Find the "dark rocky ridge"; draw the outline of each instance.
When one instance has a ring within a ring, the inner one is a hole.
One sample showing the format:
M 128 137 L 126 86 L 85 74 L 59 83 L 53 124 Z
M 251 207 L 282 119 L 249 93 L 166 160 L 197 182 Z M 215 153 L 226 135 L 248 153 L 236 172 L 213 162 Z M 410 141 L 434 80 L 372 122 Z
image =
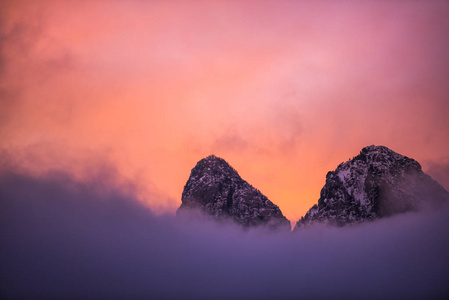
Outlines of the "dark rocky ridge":
M 281 227 L 290 228 L 290 223 L 283 215 L 279 208 L 258 190 L 253 187 L 239 176 L 239 174 L 224 160 L 213 155 L 199 161 L 193 169 L 182 193 L 182 203 L 177 212 L 178 215 L 191 211 L 199 211 L 216 219 L 231 219 L 237 223 L 246 227 L 263 225 L 270 227 Z
M 348 161 L 339 165 L 335 171 L 329 172 L 326 176 L 326 182 L 321 192 L 318 204 L 313 206 L 297 223 L 295 229 L 317 222 L 340 226 L 372 220 L 405 212 L 419 210 L 427 206 L 437 206 L 449 200 L 449 194 L 443 187 L 422 171 L 419 163 L 414 160 L 399 154 L 383 146 L 369 146 L 362 149 L 359 155 Z

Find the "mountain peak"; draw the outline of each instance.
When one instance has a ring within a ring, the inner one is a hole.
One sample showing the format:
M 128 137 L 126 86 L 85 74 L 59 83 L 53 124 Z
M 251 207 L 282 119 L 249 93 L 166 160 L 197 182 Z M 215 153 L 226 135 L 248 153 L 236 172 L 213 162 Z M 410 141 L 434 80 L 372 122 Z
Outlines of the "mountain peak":
M 239 176 L 236 170 L 229 165 L 225 160 L 214 155 L 209 156 L 200 160 L 192 170 L 182 194 L 182 203 L 178 210 L 178 214 L 184 212 L 193 210 L 201 212 L 216 219 L 230 219 L 243 226 L 252 226 L 265 225 L 271 227 L 284 226 L 289 229 L 289 222 L 282 214 L 279 208 L 258 190 L 253 187 Z
M 362 152 L 378 152 L 382 151 L 386 152 L 395 153 L 395 152 L 388 148 L 384 146 L 380 145 L 371 145 L 364 147 L 362 150 Z
M 375 146 L 377 145 L 372 145 L 365 147 L 360 151 L 360 155 L 364 155 L 369 157 L 382 156 L 387 156 L 400 157 L 401 155 L 386 147 L 381 145 Z
M 225 160 L 213 154 L 212 154 L 202 159 L 199 162 L 211 164 L 222 163 L 228 164 Z
M 196 166 L 192 169 L 190 177 L 195 178 L 203 178 L 203 180 L 212 179 L 216 180 L 226 178 L 240 178 L 238 172 L 223 159 L 212 154 L 205 158 L 204 158 L 197 162 Z
M 402 155 L 397 153 L 390 149 L 384 146 L 378 146 L 372 145 L 365 147 L 361 150 L 359 155 L 353 159 L 364 160 L 368 162 L 387 163 L 393 163 L 397 161 L 401 163 L 405 162 L 412 163 L 415 165 L 414 167 L 421 169 L 419 163 L 414 160 Z
M 387 147 L 370 145 L 362 149 L 359 155 L 350 160 L 339 165 L 335 170 L 328 173 L 326 177 L 326 182 L 320 193 L 318 204 L 313 206 L 297 224 L 297 228 L 317 221 L 339 226 L 371 220 L 409 211 L 417 210 L 426 205 L 436 205 L 449 200 L 449 193 L 429 176 L 423 172 L 419 163 L 412 159 L 397 153 Z

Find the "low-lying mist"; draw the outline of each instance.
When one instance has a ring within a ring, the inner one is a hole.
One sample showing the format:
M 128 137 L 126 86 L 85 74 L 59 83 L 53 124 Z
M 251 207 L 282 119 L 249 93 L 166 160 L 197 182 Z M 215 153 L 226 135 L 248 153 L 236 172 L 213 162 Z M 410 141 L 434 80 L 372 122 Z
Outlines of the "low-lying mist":
M 126 188 L 107 186 L 100 177 L 87 183 L 77 182 L 63 174 L 54 174 L 40 178 L 5 172 L 0 178 L 0 295 L 2 299 L 343 299 L 445 299 L 449 294 L 449 209 L 404 214 L 374 222 L 346 228 L 313 227 L 295 232 L 277 232 L 258 229 L 243 230 L 237 226 L 202 220 L 182 220 L 170 215 L 157 216 L 140 204 Z

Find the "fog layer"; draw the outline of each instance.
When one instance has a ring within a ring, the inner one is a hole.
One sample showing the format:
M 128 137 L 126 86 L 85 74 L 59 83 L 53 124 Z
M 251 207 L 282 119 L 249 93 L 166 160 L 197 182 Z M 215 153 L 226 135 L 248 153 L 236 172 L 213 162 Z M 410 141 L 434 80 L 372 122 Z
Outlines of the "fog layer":
M 375 222 L 343 229 L 315 227 L 297 232 L 266 232 L 258 229 L 244 230 L 230 224 L 218 224 L 203 220 L 180 220 L 170 215 L 156 215 L 140 204 L 126 188 L 108 186 L 101 177 L 85 182 L 78 182 L 63 174 L 53 174 L 38 178 L 14 173 L 4 173 L 0 178 L 0 294 L 3 299 L 300 299 L 442 299 L 449 295 L 449 244 L 448 239 L 449 209 L 405 214 Z

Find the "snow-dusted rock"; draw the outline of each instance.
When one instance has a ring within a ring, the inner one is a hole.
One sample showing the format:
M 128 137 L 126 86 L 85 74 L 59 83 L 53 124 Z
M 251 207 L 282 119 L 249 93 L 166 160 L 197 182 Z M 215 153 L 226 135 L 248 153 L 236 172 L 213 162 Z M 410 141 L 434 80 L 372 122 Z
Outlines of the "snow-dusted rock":
M 182 203 L 177 212 L 178 215 L 188 212 L 195 212 L 199 211 L 220 220 L 225 219 L 231 219 L 237 223 L 244 226 L 252 226 L 265 225 L 269 227 L 280 227 L 290 228 L 290 222 L 284 217 L 279 208 L 258 190 L 253 187 L 240 177 L 238 173 L 224 160 L 213 155 L 199 161 L 193 169 L 182 193 Z
M 409 211 L 415 211 L 427 206 L 437 206 L 442 203 L 449 200 L 449 193 L 439 184 L 421 170 L 421 166 L 417 161 L 401 155 L 383 146 L 375 146 L 371 145 L 362 149 L 359 155 L 348 161 L 339 165 L 335 171 L 329 172 L 326 176 L 326 183 L 322 189 L 318 204 L 313 206 L 296 225 L 296 229 L 318 221 L 332 225 L 341 226 L 379 218 Z

